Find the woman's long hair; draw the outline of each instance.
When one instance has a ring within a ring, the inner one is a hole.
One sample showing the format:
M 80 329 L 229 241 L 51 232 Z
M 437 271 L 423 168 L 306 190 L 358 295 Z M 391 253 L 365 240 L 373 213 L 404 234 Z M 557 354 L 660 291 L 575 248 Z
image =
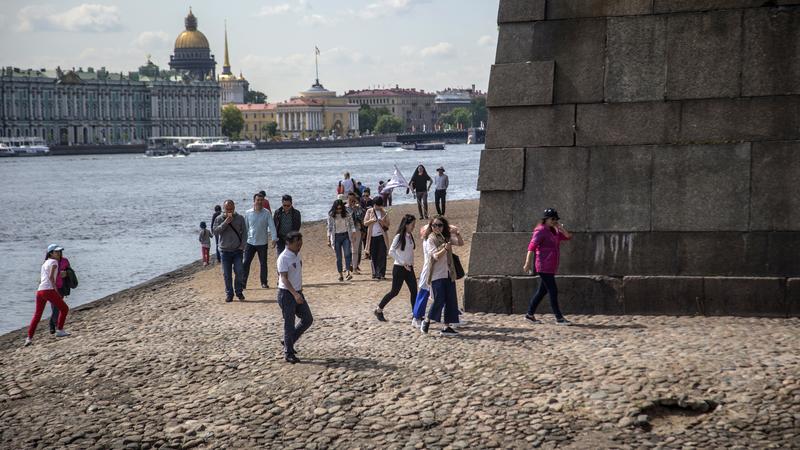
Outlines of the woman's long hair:
M 421 165 L 418 165 L 415 171 L 415 174 L 417 174 L 420 168 L 422 168 L 423 176 L 427 175 L 427 171 L 424 166 L 425 165 L 419 164 Z
M 449 242 L 451 235 L 449 224 L 448 220 L 442 215 L 439 215 L 429 220 L 428 228 L 425 234 L 426 240 L 434 230 L 433 224 L 437 219 L 445 225 L 442 228 L 441 233 L 445 240 Z
M 341 215 L 342 219 L 347 217 L 347 213 L 346 208 L 343 201 L 338 199 L 334 201 L 332 206 L 329 212 L 329 216 L 335 218 L 336 210 L 337 207 L 341 206 L 342 210 L 341 211 Z
M 397 230 L 396 235 L 400 235 L 400 247 L 401 251 L 405 251 L 406 243 L 406 232 L 405 228 L 409 223 L 413 223 L 416 219 L 414 215 L 410 214 L 406 214 L 401 220 Z M 415 242 L 412 234 L 411 237 L 412 248 L 415 248 Z

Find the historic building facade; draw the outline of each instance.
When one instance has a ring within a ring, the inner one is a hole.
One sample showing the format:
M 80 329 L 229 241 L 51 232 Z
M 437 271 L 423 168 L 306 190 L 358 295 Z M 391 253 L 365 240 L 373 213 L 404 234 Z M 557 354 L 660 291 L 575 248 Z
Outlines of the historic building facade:
M 405 89 L 395 85 L 395 88 L 383 89 L 372 89 L 353 91 L 349 91 L 343 96 L 351 102 L 360 105 L 368 105 L 372 108 L 384 107 L 404 123 L 406 131 L 415 131 L 419 132 L 432 130 L 438 118 L 435 106 L 435 95 L 414 89 Z
M 174 54 L 170 58 L 169 65 L 171 69 L 189 74 L 197 80 L 216 79 L 216 61 L 210 51 L 209 43 L 205 35 L 197 29 L 198 23 L 190 8 L 189 13 L 185 19 L 185 30 L 179 34 L 175 41 L 174 50 Z
M 221 100 L 223 105 L 232 103 L 237 104 L 241 104 L 245 102 L 245 96 L 249 88 L 249 84 L 240 72 L 237 78 L 231 71 L 229 56 L 227 30 L 227 26 L 225 29 L 224 60 L 222 72 L 219 77 L 219 82 L 221 89 Z
M 240 134 L 247 139 L 252 140 L 267 140 L 269 137 L 264 128 L 273 122 L 277 123 L 277 109 L 275 104 L 236 104 L 235 106 L 242 112 L 244 121 L 244 128 Z
M 436 112 L 440 115 L 448 113 L 457 108 L 468 108 L 474 99 L 487 97 L 485 93 L 476 89 L 474 83 L 471 88 L 464 89 L 448 88 L 437 92 L 435 99 Z
M 132 72 L 127 75 L 89 68 L 85 70 L 53 71 L 22 70 L 10 67 L 0 69 L 0 137 L 28 136 L 41 138 L 51 145 L 143 143 L 148 137 L 174 135 L 220 136 L 220 114 L 219 85 L 213 81 L 199 81 L 173 71 L 162 71 L 150 61 L 137 72 Z
M 294 97 L 288 101 L 275 105 L 278 128 L 281 135 L 285 138 L 315 138 L 329 136 L 344 137 L 357 135 L 359 127 L 358 116 L 359 106 L 350 102 L 349 98 L 337 96 L 335 91 L 326 90 L 317 79 L 315 83 L 308 91 L 301 92 L 299 97 Z

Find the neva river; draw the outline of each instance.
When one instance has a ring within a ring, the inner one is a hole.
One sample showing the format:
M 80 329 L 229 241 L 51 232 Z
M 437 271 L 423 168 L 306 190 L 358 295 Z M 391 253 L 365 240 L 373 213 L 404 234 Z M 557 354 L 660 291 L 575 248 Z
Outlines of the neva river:
M 335 196 L 336 185 L 345 169 L 376 193 L 378 179 L 389 180 L 396 165 L 408 180 L 420 162 L 433 177 L 437 166 L 443 165 L 450 178 L 448 200 L 475 199 L 481 145 L 448 145 L 446 151 L 409 151 L 371 147 L 365 148 L 275 150 L 225 153 L 197 153 L 187 157 L 147 158 L 141 155 L 58 156 L 27 158 L 0 158 L 0 202 L 4 207 L 0 222 L 0 334 L 27 325 L 33 313 L 35 292 L 46 247 L 51 241 L 62 245 L 79 278 L 80 285 L 67 300 L 71 307 L 86 303 L 168 272 L 200 258 L 200 247 L 197 237 L 200 221 L 210 222 L 213 206 L 230 197 L 237 203 L 237 211 L 243 212 L 252 206 L 252 193 L 264 189 L 273 208 L 279 205 L 281 194 L 290 193 L 305 222 L 324 218 Z M 394 203 L 414 203 L 404 192 L 395 192 Z M 428 209 L 435 212 L 432 192 Z M 47 333 L 47 327 L 40 326 L 37 333 Z

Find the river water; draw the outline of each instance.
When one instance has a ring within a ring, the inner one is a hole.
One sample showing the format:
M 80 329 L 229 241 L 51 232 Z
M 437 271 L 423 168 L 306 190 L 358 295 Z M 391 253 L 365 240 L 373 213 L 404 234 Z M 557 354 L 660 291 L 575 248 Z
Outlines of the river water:
M 210 222 L 213 206 L 228 198 L 235 200 L 240 213 L 252 206 L 252 193 L 264 189 L 273 207 L 279 206 L 281 194 L 290 193 L 304 221 L 323 219 L 335 195 L 336 185 L 345 169 L 376 193 L 378 179 L 389 180 L 396 165 L 409 180 L 417 164 L 424 164 L 432 177 L 438 165 L 444 165 L 450 178 L 448 200 L 475 199 L 481 145 L 448 145 L 446 151 L 410 151 L 372 147 L 364 148 L 269 150 L 225 153 L 197 153 L 187 157 L 148 158 L 137 154 L 42 157 L 28 158 L 0 158 L 0 204 L 4 206 L 0 223 L 0 334 L 28 324 L 34 309 L 34 299 L 46 247 L 51 241 L 62 245 L 79 278 L 80 285 L 68 298 L 68 305 L 77 306 L 134 285 L 201 258 L 197 236 L 200 221 Z M 394 194 L 394 204 L 412 203 L 413 199 L 403 193 Z M 429 208 L 435 211 L 432 193 Z

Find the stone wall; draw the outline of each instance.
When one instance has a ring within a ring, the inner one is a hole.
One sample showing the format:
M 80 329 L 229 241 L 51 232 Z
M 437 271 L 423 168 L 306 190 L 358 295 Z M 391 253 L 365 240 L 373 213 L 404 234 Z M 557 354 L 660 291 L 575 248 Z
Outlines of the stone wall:
M 555 207 L 575 237 L 562 245 L 559 287 L 562 310 L 573 313 L 632 314 L 682 314 L 783 316 L 800 314 L 800 24 L 800 0 L 501 0 L 498 14 L 499 35 L 495 65 L 491 68 L 486 149 L 482 155 L 478 188 L 481 192 L 479 216 L 465 288 L 465 307 L 471 311 L 521 313 L 538 281 L 521 271 L 532 227 L 544 208 Z

